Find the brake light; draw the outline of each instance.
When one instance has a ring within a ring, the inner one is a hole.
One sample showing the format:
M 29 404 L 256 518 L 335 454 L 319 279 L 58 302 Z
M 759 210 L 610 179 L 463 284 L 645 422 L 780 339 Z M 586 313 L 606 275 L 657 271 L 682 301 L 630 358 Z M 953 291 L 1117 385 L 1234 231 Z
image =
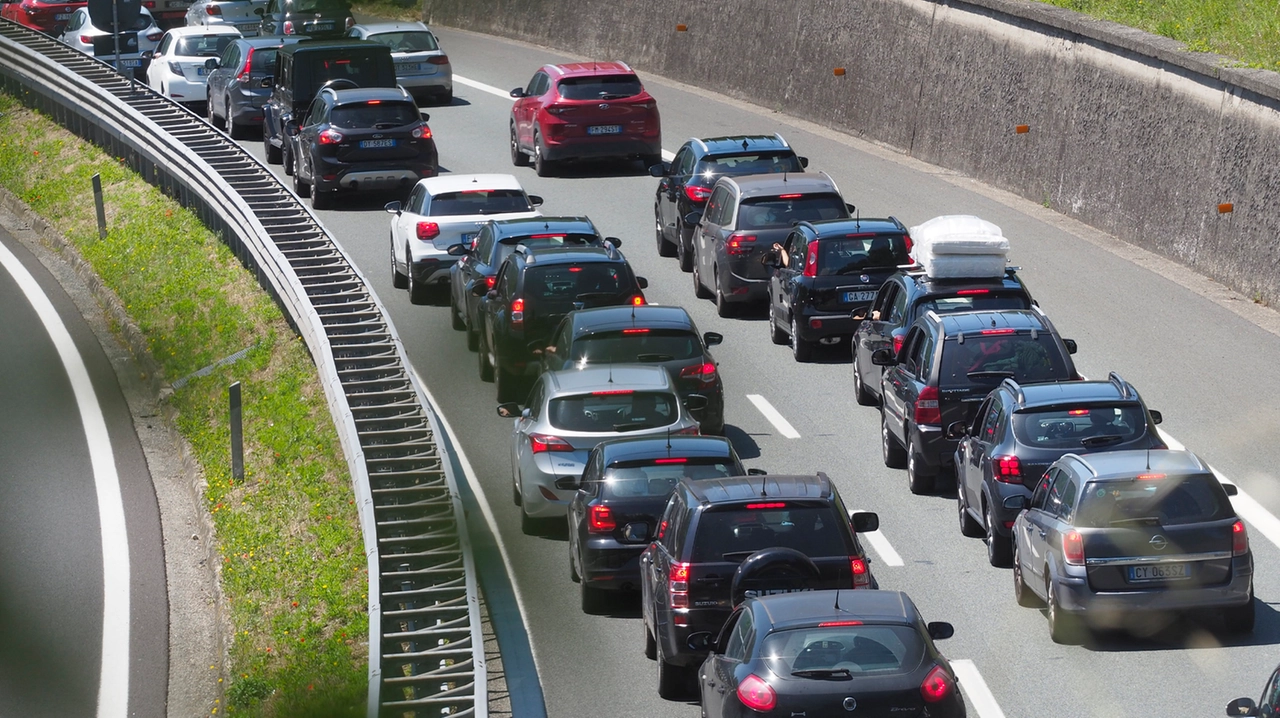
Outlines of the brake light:
M 1088 409 L 1075 409 L 1073 410 L 1069 410 L 1068 413 L 1069 416 L 1086 416 L 1090 413 Z
M 992 458 L 992 464 L 993 476 L 997 481 L 1005 483 L 1021 483 L 1022 479 L 1020 461 L 1018 456 L 998 456 Z
M 657 535 L 658 539 L 663 539 L 668 525 L 668 522 L 664 520 L 659 524 Z
M 429 64 L 440 65 L 446 65 L 450 63 L 449 59 L 447 55 L 439 55 L 435 56 L 427 57 L 427 61 Z
M 625 329 L 621 332 L 625 335 L 638 334 L 646 334 L 650 332 L 650 329 L 646 328 L 633 328 L 631 329 Z
M 510 321 L 513 328 L 522 328 L 524 318 L 523 316 L 525 305 L 524 299 L 519 297 L 512 300 L 510 311 Z
M 749 253 L 751 248 L 742 246 L 743 243 L 753 243 L 757 241 L 756 235 L 747 235 L 739 233 L 735 233 L 729 236 L 726 246 L 727 254 L 731 256 L 741 256 Z
M 556 436 L 533 433 L 529 435 L 532 453 L 561 452 L 569 452 L 573 451 L 573 447 L 565 441 Z
M 672 435 L 677 436 L 681 436 L 685 435 L 696 436 L 700 435 L 700 426 L 694 425 L 672 432 Z
M 85 35 L 80 35 L 79 38 L 81 43 L 88 44 L 93 44 L 93 36 Z
M 895 334 L 892 338 L 892 342 L 893 352 L 895 356 L 899 353 L 904 343 L 905 335 L 901 334 Z
M 646 301 L 643 295 L 638 293 L 631 298 L 631 304 L 634 306 L 642 306 L 646 304 Z
M 368 105 L 379 105 L 383 102 L 380 100 L 374 99 L 376 100 L 369 100 L 365 103 Z
M 988 294 L 991 291 L 988 289 L 968 289 L 964 290 L 960 290 L 955 293 L 959 296 L 980 295 Z
M 157 42 L 163 38 L 164 33 L 161 31 L 156 31 L 158 32 L 151 33 L 146 36 L 147 40 Z
M 237 80 L 244 81 L 248 76 L 251 70 L 251 64 L 254 51 L 254 47 L 249 47 L 244 65 L 236 77 Z M 216 5 L 210 5 L 206 6 L 207 8 L 218 9 Z
M 609 507 L 599 505 L 595 505 L 591 507 L 588 523 L 588 531 L 591 533 L 610 533 L 616 529 L 616 522 Z
M 1166 475 L 1162 473 L 1144 473 L 1136 476 L 1136 480 L 1155 480 L 1162 479 L 1166 477 Z
M 1232 525 L 1232 536 L 1233 540 L 1232 553 L 1235 557 L 1244 556 L 1248 551 L 1248 539 L 1246 527 L 1240 519 Z
M 1084 553 L 1082 536 L 1076 531 L 1072 530 L 1064 534 L 1062 540 L 1064 558 L 1067 564 L 1072 565 L 1084 565 Z
M 319 133 L 317 137 L 318 141 L 321 145 L 336 145 L 343 141 L 343 135 L 335 130 L 329 129 Z
M 681 458 L 665 458 L 655 459 L 654 463 L 658 465 L 681 464 L 687 463 L 688 459 L 683 457 Z
M 690 563 L 674 563 L 671 567 L 671 571 L 669 579 L 669 594 L 671 607 L 678 609 L 688 609 L 688 584 Z
M 739 699 L 745 707 L 758 712 L 767 712 L 773 710 L 777 702 L 774 690 L 764 680 L 751 673 L 739 684 L 737 692 Z
M 803 271 L 803 276 L 808 277 L 816 277 L 818 260 L 818 241 L 811 241 L 808 245 L 807 250 L 807 254 Z
M 920 689 L 922 697 L 926 703 L 937 703 L 947 698 L 951 690 L 951 679 L 941 666 L 935 666 L 928 674 L 922 683 Z
M 289 35 L 294 34 L 294 23 L 290 20 L 286 20 L 283 25 L 283 35 Z
M 863 625 L 863 621 L 853 620 L 849 620 L 845 621 L 837 621 L 823 622 L 817 625 L 819 627 L 835 627 L 858 626 Z
M 748 504 L 744 507 L 748 510 L 782 509 L 785 509 L 787 505 L 785 502 L 766 502 L 764 503 L 756 503 Z
M 980 331 L 982 335 L 1007 335 L 1014 334 L 1016 330 L 1014 329 L 1009 328 L 1005 329 L 989 329 Z
M 419 139 L 431 139 L 433 136 L 429 126 L 421 125 L 414 128 L 411 133 L 414 138 Z
M 695 185 L 686 185 L 684 189 L 687 198 L 692 202 L 699 204 L 705 203 L 711 194 L 711 188 Z
M 419 221 L 416 226 L 417 239 L 422 240 L 430 240 L 440 236 L 440 231 L 439 224 L 435 222 Z
M 222 15 L 220 6 L 212 4 L 208 4 L 210 5 L 206 5 L 205 10 L 206 14 L 212 16 L 218 16 Z
M 937 387 L 927 384 L 920 392 L 915 403 L 914 412 L 914 422 L 918 425 L 936 425 L 941 423 L 941 418 L 939 404 L 939 395 Z
M 794 199 L 802 197 L 802 194 L 798 193 L 791 194 L 787 194 L 779 195 L 779 199 Z
M 682 370 L 680 374 L 680 379 L 691 379 L 700 381 L 704 383 L 710 383 L 716 380 L 716 364 L 709 362 L 701 364 L 687 367 Z
M 854 588 L 866 588 L 870 586 L 870 575 L 869 568 L 865 560 L 860 557 L 850 557 L 850 564 L 852 579 L 852 584 Z
M 908 235 L 904 235 L 903 238 L 905 246 L 905 251 L 909 254 L 912 250 L 913 246 L 913 242 L 912 238 Z
M 592 396 L 626 395 L 634 394 L 634 390 L 618 389 L 620 390 L 603 390 L 592 392 Z
M 496 275 L 485 277 L 486 287 L 488 289 L 492 289 L 496 284 L 497 279 Z

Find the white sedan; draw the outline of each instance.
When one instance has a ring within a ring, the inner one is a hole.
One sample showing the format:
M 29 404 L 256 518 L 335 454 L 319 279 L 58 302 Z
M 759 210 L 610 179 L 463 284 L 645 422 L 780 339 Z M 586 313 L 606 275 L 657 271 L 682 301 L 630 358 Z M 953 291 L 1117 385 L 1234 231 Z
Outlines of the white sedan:
M 213 58 L 215 68 L 217 59 L 234 39 L 241 37 L 241 33 L 231 25 L 214 25 L 210 26 L 191 26 L 174 28 L 165 32 L 146 72 L 147 84 L 161 94 L 183 104 L 202 104 L 207 100 L 206 83 L 208 73 L 211 69 L 206 62 Z
M 415 186 L 403 208 L 399 201 L 389 203 L 386 208 L 392 215 L 390 226 L 390 252 L 394 287 L 408 289 L 412 304 L 426 304 L 432 288 L 447 291 L 450 267 L 459 259 L 448 251 L 450 247 L 472 241 L 482 225 L 491 220 L 518 219 L 541 216 L 535 207 L 542 205 L 542 198 L 526 194 L 514 176 L 505 174 L 449 175 L 421 179 Z

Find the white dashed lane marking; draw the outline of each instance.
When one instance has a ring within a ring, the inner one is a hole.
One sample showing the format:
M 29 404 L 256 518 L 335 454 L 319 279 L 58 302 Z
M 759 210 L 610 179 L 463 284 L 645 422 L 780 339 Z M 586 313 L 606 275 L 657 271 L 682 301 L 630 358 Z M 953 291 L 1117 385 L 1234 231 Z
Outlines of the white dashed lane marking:
M 751 394 L 745 396 L 783 436 L 790 439 L 797 439 L 801 436 L 794 428 L 763 396 Z

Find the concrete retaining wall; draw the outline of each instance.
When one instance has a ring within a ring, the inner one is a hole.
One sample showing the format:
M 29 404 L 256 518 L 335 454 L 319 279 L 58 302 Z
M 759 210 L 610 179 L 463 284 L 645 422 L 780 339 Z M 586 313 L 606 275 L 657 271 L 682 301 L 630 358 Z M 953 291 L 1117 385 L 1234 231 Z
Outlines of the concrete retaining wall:
M 1053 208 L 1139 246 L 1166 255 L 1265 303 L 1280 303 L 1280 74 L 1224 67 L 1217 56 L 1181 52 L 1179 43 L 1056 8 L 1019 0 L 679 0 L 424 0 L 424 18 L 431 22 L 543 44 L 586 56 L 626 60 L 638 68 L 895 146 L 924 161 L 947 167 Z M 1219 203 L 1234 203 L 1234 213 L 1218 214 Z

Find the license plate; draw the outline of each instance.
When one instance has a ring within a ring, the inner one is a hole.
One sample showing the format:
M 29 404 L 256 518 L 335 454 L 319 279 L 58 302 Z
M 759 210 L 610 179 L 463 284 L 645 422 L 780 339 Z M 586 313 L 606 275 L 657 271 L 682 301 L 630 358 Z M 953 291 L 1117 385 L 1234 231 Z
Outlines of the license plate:
M 589 126 L 587 129 L 587 134 L 594 135 L 621 134 L 622 129 L 620 125 L 605 125 L 601 126 Z
M 842 296 L 842 302 L 847 303 L 869 301 L 874 299 L 876 292 L 874 291 L 854 291 L 852 292 L 844 292 Z
M 469 242 L 474 239 L 477 235 L 477 233 L 462 233 L 461 236 L 461 241 L 464 243 Z
M 1128 571 L 1128 580 L 1132 582 L 1151 581 L 1163 581 L 1189 579 L 1191 575 L 1190 564 L 1154 564 L 1150 565 L 1129 566 Z
M 396 73 L 418 73 L 421 69 L 421 63 L 396 63 Z
M 334 26 L 332 22 L 320 22 L 307 24 L 304 26 L 311 30 L 332 30 L 333 26 Z
M 65 21 L 70 19 L 71 14 L 67 13 L 59 13 L 54 16 L 55 21 Z
M 202 76 L 207 75 L 208 69 L 202 66 L 196 68 L 198 76 Z
M 141 65 L 141 59 L 121 59 L 119 65 L 120 68 L 139 68 Z
M 381 148 L 394 147 L 396 143 L 396 139 L 373 139 L 371 140 L 364 140 L 359 142 L 359 148 Z

